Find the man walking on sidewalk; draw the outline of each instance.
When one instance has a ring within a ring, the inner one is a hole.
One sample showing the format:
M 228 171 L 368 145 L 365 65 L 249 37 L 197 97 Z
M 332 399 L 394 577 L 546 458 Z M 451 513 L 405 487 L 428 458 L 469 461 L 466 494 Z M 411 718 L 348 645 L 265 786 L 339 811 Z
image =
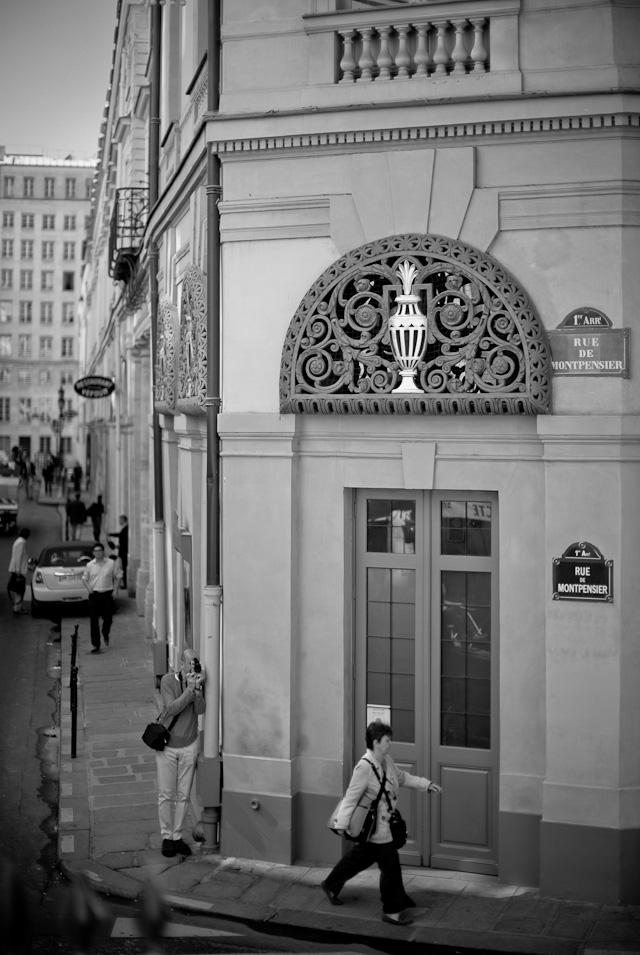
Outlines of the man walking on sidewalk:
M 171 726 L 169 743 L 163 750 L 156 752 L 159 814 L 163 856 L 190 855 L 191 849 L 182 838 L 182 831 L 186 815 L 197 762 L 199 745 L 198 728 L 198 715 L 205 712 L 205 703 L 203 690 L 204 674 L 194 651 L 189 648 L 183 652 L 181 670 L 177 673 L 170 673 L 163 676 L 160 686 L 163 706 L 162 719 L 164 723 L 175 718 Z
M 66 506 L 67 515 L 71 529 L 71 539 L 76 540 L 80 538 L 82 527 L 86 521 L 87 514 L 85 505 L 81 498 L 80 493 L 76 493 L 74 500 L 68 499 Z
M 8 591 L 13 607 L 13 614 L 27 614 L 28 611 L 23 602 L 26 589 L 26 576 L 31 563 L 27 550 L 27 541 L 31 531 L 27 528 L 21 528 L 12 547 L 11 557 L 8 570 L 10 575 L 8 586 Z
M 91 653 L 100 653 L 100 618 L 102 618 L 102 636 L 106 647 L 108 647 L 113 614 L 113 592 L 121 573 L 114 560 L 105 556 L 104 546 L 98 542 L 93 547 L 94 558 L 87 564 L 82 576 L 89 592 L 90 629 L 92 648 Z

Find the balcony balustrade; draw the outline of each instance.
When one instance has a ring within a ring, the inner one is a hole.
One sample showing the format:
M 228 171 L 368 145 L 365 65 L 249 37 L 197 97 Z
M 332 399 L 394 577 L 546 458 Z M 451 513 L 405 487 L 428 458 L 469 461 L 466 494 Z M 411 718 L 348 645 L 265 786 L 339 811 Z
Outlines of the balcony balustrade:
M 140 250 L 149 212 L 149 190 L 145 187 L 128 187 L 117 189 L 114 208 L 111 221 L 109 248 L 109 274 L 114 280 L 128 283 L 134 274 L 135 266 Z

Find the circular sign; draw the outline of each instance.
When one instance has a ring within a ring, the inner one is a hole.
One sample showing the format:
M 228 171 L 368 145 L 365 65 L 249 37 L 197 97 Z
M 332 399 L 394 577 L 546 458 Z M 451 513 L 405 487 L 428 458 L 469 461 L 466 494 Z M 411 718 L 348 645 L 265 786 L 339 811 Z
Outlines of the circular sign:
M 107 397 L 115 390 L 115 383 L 112 379 L 101 376 L 87 376 L 74 383 L 74 389 L 81 397 L 92 399 Z

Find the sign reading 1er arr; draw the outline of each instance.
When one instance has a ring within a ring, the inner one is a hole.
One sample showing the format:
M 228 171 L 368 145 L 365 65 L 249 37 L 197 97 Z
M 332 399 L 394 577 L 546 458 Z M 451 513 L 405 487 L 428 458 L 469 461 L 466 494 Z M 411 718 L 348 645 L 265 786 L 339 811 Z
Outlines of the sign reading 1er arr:
M 611 320 L 598 309 L 585 306 L 570 312 L 555 330 L 547 332 L 551 348 L 551 361 L 553 374 L 569 376 L 598 376 L 629 377 L 629 328 L 613 329 Z
M 553 600 L 583 600 L 613 602 L 613 560 L 605 560 L 599 549 L 589 542 L 583 541 L 571 544 L 560 558 L 553 558 Z

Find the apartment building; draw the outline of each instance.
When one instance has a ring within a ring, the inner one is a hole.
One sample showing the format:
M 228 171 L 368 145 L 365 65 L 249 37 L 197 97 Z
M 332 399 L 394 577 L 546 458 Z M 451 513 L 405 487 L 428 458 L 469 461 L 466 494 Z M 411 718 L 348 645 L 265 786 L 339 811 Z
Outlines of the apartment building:
M 49 454 L 61 454 L 70 461 L 84 456 L 78 433 L 78 398 L 72 387 L 78 376 L 78 325 L 77 314 L 84 244 L 90 209 L 90 200 L 95 162 L 69 158 L 57 160 L 41 155 L 10 154 L 0 145 L 0 450 L 8 454 L 15 445 L 39 467 Z

